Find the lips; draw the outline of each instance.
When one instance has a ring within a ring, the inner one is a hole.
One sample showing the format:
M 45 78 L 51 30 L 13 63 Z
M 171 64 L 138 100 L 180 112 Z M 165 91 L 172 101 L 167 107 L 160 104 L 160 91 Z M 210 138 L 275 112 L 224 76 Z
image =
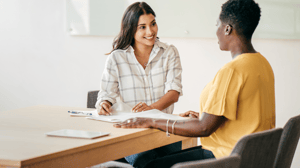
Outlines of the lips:
M 150 40 L 154 38 L 154 34 L 153 36 L 145 37 L 143 38 Z

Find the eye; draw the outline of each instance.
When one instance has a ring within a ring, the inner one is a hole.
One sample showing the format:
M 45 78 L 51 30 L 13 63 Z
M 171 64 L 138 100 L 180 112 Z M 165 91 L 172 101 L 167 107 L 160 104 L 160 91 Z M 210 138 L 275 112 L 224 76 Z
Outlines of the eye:
M 153 21 L 152 26 L 155 26 L 156 24 L 156 22 L 154 22 Z
M 145 26 L 140 26 L 139 29 L 145 29 Z

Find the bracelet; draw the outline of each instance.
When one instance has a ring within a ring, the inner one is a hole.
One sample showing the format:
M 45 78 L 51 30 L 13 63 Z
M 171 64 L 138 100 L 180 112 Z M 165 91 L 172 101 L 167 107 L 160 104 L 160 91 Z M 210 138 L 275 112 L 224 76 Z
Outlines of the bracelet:
M 168 119 L 166 125 L 166 136 L 169 137 L 170 137 L 170 133 L 168 131 L 168 124 L 170 119 Z
M 174 127 L 177 120 L 175 120 L 172 125 L 172 134 L 174 134 L 175 136 L 174 129 L 176 127 Z

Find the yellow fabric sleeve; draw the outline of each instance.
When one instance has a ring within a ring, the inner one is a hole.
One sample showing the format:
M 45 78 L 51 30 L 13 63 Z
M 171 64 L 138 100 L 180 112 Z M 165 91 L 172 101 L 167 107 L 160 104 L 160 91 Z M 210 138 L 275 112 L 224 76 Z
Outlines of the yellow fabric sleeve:
M 219 116 L 223 116 L 231 120 L 236 120 L 238 104 L 238 98 L 240 90 L 243 84 L 243 80 L 242 79 L 234 70 L 235 69 L 227 68 L 221 68 L 215 77 L 212 83 L 212 86 L 209 92 L 208 100 L 206 102 L 203 112 Z

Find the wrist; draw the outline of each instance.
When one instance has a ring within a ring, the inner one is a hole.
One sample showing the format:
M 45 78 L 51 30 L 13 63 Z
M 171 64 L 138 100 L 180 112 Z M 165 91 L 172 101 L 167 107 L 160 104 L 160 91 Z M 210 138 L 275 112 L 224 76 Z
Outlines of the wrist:
M 112 106 L 112 103 L 107 100 L 105 100 L 101 102 L 100 105 L 102 105 L 104 103 L 108 105 Z
M 156 106 L 155 103 L 152 104 L 148 106 L 152 109 L 162 110 Z

